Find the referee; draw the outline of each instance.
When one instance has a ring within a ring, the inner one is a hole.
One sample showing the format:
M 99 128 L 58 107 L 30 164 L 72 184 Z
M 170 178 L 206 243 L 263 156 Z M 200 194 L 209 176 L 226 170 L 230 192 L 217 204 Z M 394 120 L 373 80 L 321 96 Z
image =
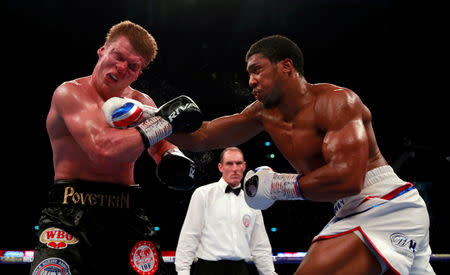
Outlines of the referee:
M 259 274 L 275 274 L 271 246 L 265 228 L 261 211 L 250 208 L 246 203 L 240 186 L 246 166 L 242 151 L 236 147 L 228 147 L 221 153 L 218 168 L 222 175 L 219 181 L 199 187 L 193 193 L 179 238 L 176 253 L 175 265 L 178 275 L 189 275 L 192 263 L 195 257 L 199 258 L 192 274 L 199 275 L 205 274 L 226 275 L 249 275 L 246 262 L 252 257 Z

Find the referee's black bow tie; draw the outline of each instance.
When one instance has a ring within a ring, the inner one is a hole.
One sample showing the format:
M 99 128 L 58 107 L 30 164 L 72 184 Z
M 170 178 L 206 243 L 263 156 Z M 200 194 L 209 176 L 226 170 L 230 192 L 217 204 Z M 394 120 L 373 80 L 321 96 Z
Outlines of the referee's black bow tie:
M 239 187 L 234 189 L 230 187 L 232 186 L 227 185 L 225 192 L 226 193 L 232 192 L 237 196 L 238 196 L 241 190 L 241 188 Z

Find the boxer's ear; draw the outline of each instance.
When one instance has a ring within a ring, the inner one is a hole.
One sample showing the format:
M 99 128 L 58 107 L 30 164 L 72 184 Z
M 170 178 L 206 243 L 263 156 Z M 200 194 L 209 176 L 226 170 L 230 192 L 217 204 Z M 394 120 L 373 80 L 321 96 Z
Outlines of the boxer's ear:
M 101 58 L 103 56 L 105 49 L 105 45 L 104 45 L 98 49 L 97 52 L 98 57 Z
M 281 69 L 283 73 L 284 72 L 288 73 L 292 71 L 294 67 L 293 65 L 293 61 L 289 58 L 285 58 L 285 59 L 280 61 L 279 64 L 281 65 Z

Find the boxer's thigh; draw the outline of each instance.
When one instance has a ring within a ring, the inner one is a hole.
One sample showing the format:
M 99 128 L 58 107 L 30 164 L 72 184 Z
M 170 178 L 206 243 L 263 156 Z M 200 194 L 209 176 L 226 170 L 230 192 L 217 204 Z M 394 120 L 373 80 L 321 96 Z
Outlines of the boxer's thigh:
M 62 271 L 66 273 L 75 274 L 84 274 L 90 271 L 92 267 L 89 262 L 90 258 L 87 239 L 73 232 L 80 232 L 74 229 L 73 222 L 76 216 L 82 216 L 84 210 L 61 207 L 49 207 L 43 209 L 39 224 L 39 230 L 36 235 L 36 244 L 34 254 L 34 259 L 30 269 L 30 274 L 44 274 L 44 271 L 53 271 L 57 274 Z
M 92 270 L 93 266 L 88 263 L 89 256 L 84 252 L 79 243 L 61 248 L 53 248 L 44 243 L 39 243 L 35 249 L 34 259 L 30 269 L 30 274 L 54 274 L 70 274 L 74 275 L 81 274 L 87 274 L 91 272 L 96 272 Z
M 149 219 L 143 209 L 119 210 L 110 218 L 120 222 L 114 223 L 109 223 L 108 230 L 102 235 L 103 243 L 101 250 L 100 268 L 107 274 L 111 274 L 111 272 L 117 272 L 114 274 L 153 274 L 157 275 L 162 274 L 169 274 L 168 268 L 164 263 L 161 253 L 160 246 L 158 242 Z M 116 252 L 114 254 L 110 253 L 112 251 Z
M 306 274 L 379 274 L 381 269 L 377 259 L 367 248 L 361 240 L 354 234 L 350 233 L 336 237 L 317 241 L 312 244 L 295 274 L 297 275 Z

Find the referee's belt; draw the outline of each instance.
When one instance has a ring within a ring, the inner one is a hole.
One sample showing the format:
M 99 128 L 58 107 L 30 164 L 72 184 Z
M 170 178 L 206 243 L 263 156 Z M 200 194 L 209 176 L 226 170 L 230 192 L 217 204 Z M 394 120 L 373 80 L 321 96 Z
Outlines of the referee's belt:
M 142 188 L 136 185 L 134 186 L 129 186 L 112 183 L 103 183 L 78 180 L 56 180 L 50 188 L 48 198 L 48 204 L 52 206 L 58 205 L 63 206 L 89 207 L 100 208 L 111 208 L 122 209 L 141 208 L 144 206 L 143 201 L 143 193 Z

